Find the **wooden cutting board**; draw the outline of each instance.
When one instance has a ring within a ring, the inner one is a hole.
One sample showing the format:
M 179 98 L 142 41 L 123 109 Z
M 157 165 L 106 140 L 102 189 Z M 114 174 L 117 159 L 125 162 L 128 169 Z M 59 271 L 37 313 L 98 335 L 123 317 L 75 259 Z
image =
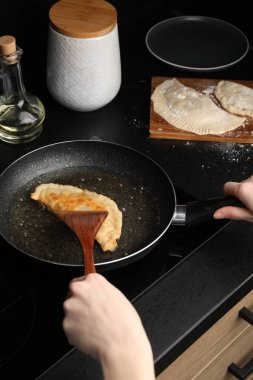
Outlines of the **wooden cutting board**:
M 163 139 L 184 140 L 204 141 L 227 142 L 249 143 L 253 143 L 253 119 L 248 117 L 247 117 L 245 122 L 237 129 L 218 136 L 214 135 L 199 135 L 176 128 L 168 123 L 160 116 L 154 112 L 153 103 L 151 100 L 150 113 L 150 123 L 149 132 L 151 138 Z M 212 97 L 212 93 L 219 79 L 185 78 L 176 78 L 183 84 L 202 92 Z M 171 79 L 171 77 L 152 77 L 151 94 L 158 85 L 167 79 Z M 253 88 L 253 81 L 240 80 L 233 80 L 233 81 L 247 86 Z

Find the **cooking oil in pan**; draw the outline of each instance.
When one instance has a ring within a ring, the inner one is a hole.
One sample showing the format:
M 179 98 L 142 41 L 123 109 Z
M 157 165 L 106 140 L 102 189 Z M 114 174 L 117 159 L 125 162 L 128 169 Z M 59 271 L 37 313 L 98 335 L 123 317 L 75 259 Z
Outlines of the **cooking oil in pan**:
M 55 171 L 39 176 L 18 191 L 11 206 L 9 222 L 9 229 L 13 244 L 25 253 L 42 260 L 67 265 L 82 265 L 83 257 L 79 242 L 73 232 L 52 213 L 34 201 L 30 197 L 36 186 L 42 183 L 55 183 L 72 185 L 108 196 L 116 202 L 123 215 L 123 221 L 122 234 L 119 240 L 117 249 L 113 252 L 102 252 L 99 246 L 95 241 L 94 252 L 95 263 L 103 263 L 130 255 L 150 244 L 157 235 L 159 228 L 159 211 L 155 197 L 146 186 L 118 174 L 116 175 L 103 171 L 99 168 L 89 167 L 73 167 Z

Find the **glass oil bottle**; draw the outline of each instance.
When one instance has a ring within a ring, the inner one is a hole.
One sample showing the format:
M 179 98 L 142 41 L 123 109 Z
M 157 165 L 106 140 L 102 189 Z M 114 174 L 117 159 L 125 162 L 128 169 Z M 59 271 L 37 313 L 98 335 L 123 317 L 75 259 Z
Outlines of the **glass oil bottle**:
M 33 140 L 39 136 L 43 128 L 42 123 L 45 117 L 45 109 L 38 97 L 30 93 L 26 92 L 23 81 L 20 61 L 23 51 L 16 44 L 16 39 L 12 36 L 7 35 L 0 37 L 0 80 L 1 84 L 0 105 L 0 140 L 14 144 L 18 144 L 27 142 Z

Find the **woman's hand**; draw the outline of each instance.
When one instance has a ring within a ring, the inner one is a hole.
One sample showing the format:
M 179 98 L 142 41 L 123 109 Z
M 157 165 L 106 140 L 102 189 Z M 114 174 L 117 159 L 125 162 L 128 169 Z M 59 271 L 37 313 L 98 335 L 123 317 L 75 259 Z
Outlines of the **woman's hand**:
M 65 316 L 63 322 L 63 327 L 70 344 L 75 346 L 85 353 L 100 361 L 103 368 L 105 379 L 117 379 L 147 380 L 154 379 L 153 357 L 151 347 L 139 316 L 133 306 L 124 295 L 101 275 L 96 273 L 92 273 L 83 278 L 75 279 L 69 284 L 69 297 L 64 303 L 64 308 Z
M 253 175 L 247 179 L 241 182 L 229 182 L 225 183 L 224 188 L 224 194 L 226 195 L 233 196 L 239 199 L 245 206 L 245 208 L 231 206 L 227 206 L 219 209 L 215 211 L 214 216 L 215 219 L 224 219 L 243 220 L 253 222 Z

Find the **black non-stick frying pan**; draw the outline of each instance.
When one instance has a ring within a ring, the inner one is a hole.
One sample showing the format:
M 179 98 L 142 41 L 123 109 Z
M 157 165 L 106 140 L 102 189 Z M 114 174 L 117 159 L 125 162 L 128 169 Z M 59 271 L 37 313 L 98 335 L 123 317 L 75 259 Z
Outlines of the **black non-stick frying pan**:
M 177 206 L 175 191 L 171 180 L 162 168 L 150 158 L 128 147 L 107 142 L 90 141 L 69 141 L 46 146 L 33 151 L 17 160 L 4 170 L 0 177 L 0 191 L 1 195 L 0 214 L 0 233 L 5 240 L 18 250 L 36 259 L 54 264 L 69 266 L 83 266 L 83 257 L 79 242 L 73 232 L 55 216 L 29 197 L 39 183 L 56 183 L 73 185 L 103 194 L 113 199 L 123 214 L 123 223 L 122 234 L 118 244 L 118 248 L 113 252 L 102 252 L 98 244 L 94 244 L 94 254 L 95 266 L 98 271 L 109 270 L 126 265 L 142 257 L 152 249 L 169 227 L 171 223 L 178 224 L 186 224 L 186 208 L 188 208 L 188 223 L 204 219 L 212 214 L 212 210 L 219 207 L 220 203 L 216 207 L 205 202 L 196 202 L 186 206 Z

